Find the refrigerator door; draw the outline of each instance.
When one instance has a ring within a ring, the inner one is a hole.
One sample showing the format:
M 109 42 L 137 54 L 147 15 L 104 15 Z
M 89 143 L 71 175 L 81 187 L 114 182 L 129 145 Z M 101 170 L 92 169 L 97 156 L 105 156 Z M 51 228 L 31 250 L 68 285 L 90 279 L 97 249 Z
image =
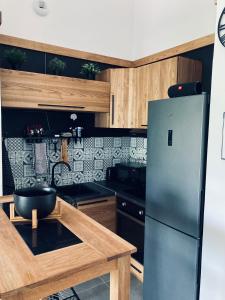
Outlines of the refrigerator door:
M 196 239 L 182 233 L 148 217 L 146 217 L 145 234 L 144 268 L 144 300 L 196 300 L 198 293 L 198 264 L 197 266 L 198 256 L 199 240 Z
M 198 95 L 173 99 L 149 102 L 148 156 L 147 172 L 146 209 L 146 214 L 154 219 L 188 234 L 197 237 L 201 236 L 201 214 L 204 195 L 203 187 L 204 183 L 206 147 L 208 104 L 206 95 Z

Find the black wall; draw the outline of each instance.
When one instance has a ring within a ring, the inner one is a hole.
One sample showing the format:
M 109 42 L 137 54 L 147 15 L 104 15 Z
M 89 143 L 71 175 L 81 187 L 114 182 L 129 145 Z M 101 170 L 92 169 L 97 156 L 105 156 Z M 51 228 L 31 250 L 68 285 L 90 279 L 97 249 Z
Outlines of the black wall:
M 203 91 L 207 92 L 209 95 L 211 92 L 211 87 L 212 71 L 213 57 L 214 49 L 214 45 L 210 45 L 210 46 L 200 48 L 186 53 L 182 54 L 182 56 L 190 58 L 199 60 L 202 62 L 203 68 L 203 75 L 202 79 Z

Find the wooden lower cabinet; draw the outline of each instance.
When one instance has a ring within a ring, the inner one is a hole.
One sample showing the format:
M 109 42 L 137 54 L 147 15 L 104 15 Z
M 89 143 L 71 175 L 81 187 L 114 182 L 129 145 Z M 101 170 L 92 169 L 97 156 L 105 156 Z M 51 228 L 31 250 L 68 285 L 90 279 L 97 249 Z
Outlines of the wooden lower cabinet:
M 110 230 L 114 232 L 116 232 L 116 199 L 113 195 L 112 197 L 108 197 L 96 199 L 87 200 L 87 201 L 78 202 L 78 209 L 104 226 Z

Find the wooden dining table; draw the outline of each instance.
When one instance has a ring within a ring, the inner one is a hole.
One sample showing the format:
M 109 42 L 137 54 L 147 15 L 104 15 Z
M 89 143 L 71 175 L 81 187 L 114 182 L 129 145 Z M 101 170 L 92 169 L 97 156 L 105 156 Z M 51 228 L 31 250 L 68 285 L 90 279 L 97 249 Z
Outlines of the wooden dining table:
M 2 208 L 0 208 L 0 300 L 31 300 L 44 299 L 50 295 L 105 274 L 110 273 L 110 300 L 126 300 L 130 299 L 130 264 L 131 254 L 137 251 L 135 247 L 61 199 L 57 198 L 60 203 L 61 209 L 61 216 L 58 220 L 82 241 L 81 243 L 56 250 L 34 255 Z M 0 198 L 0 204 L 13 202 L 13 196 L 4 196 Z

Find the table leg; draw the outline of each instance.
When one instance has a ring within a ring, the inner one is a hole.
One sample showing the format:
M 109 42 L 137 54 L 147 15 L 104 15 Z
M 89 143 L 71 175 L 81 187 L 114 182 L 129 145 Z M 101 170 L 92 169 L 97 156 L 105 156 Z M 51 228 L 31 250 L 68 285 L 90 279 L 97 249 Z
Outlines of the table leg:
M 110 272 L 110 300 L 129 300 L 130 298 L 130 255 L 118 259 L 117 264 L 117 269 L 113 271 Z

